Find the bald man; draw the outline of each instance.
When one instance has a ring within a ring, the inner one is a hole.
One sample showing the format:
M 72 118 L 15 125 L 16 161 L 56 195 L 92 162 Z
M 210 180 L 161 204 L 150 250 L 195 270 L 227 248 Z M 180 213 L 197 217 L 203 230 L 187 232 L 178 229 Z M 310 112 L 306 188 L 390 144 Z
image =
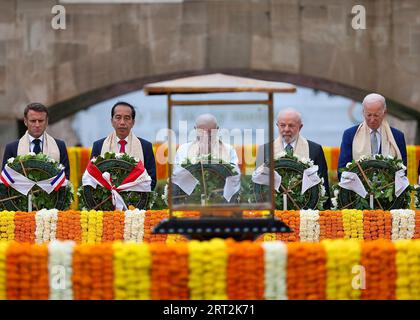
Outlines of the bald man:
M 212 154 L 212 156 L 225 162 L 233 164 L 237 169 L 239 174 L 238 158 L 235 149 L 231 146 L 221 141 L 218 136 L 218 126 L 217 119 L 211 114 L 203 114 L 198 116 L 196 120 L 195 127 L 197 135 L 194 141 L 180 145 L 176 153 L 175 160 L 175 165 L 179 165 L 188 158 L 190 159 L 205 155 Z
M 362 102 L 363 110 L 364 122 L 358 125 L 352 127 L 344 131 L 341 146 L 338 167 L 338 169 L 346 167 L 346 164 L 355 160 L 359 160 L 362 156 L 369 155 L 382 154 L 386 156 L 390 155 L 403 160 L 405 166 L 407 163 L 407 155 L 404 134 L 400 131 L 394 128 L 390 127 L 386 119 L 387 110 L 385 98 L 381 95 L 373 93 L 366 96 Z M 338 175 L 339 179 L 341 175 L 339 171 Z
M 278 155 L 286 151 L 290 152 L 302 158 L 311 159 L 318 168 L 318 173 L 320 177 L 324 179 L 324 185 L 328 199 L 324 205 L 324 209 L 329 209 L 331 206 L 328 176 L 328 170 L 322 146 L 305 138 L 300 134 L 303 124 L 301 114 L 292 108 L 288 108 L 279 112 L 277 117 L 276 124 L 279 130 L 279 137 L 274 142 L 274 158 L 278 157 Z M 264 163 L 269 158 L 269 144 L 264 144 L 264 153 L 261 146 L 258 150 L 256 163 L 257 167 Z

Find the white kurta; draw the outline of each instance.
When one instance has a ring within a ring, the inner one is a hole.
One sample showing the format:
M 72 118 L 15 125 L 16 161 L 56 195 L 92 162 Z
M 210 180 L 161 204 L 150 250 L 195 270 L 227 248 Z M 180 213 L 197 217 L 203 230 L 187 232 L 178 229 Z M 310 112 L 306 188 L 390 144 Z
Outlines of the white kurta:
M 176 153 L 175 158 L 175 166 L 179 165 L 184 161 L 185 161 L 188 156 L 188 151 L 192 143 L 193 142 L 191 142 L 180 145 Z M 223 145 L 227 148 L 228 148 L 230 157 L 230 163 L 235 166 L 236 169 L 239 174 L 240 170 L 238 162 L 239 162 L 237 154 L 235 148 L 230 145 L 226 144 Z

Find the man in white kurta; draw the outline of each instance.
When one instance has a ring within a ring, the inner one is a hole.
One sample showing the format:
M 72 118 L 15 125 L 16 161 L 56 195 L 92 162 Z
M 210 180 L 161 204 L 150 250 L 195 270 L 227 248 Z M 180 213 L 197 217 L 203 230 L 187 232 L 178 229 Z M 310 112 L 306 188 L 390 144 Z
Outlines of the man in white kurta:
M 238 161 L 238 157 L 234 147 L 221 141 L 218 136 L 218 127 L 217 120 L 212 114 L 203 114 L 196 118 L 195 128 L 197 132 L 196 140 L 180 145 L 176 153 L 175 160 L 175 166 L 178 166 L 188 159 L 194 159 L 200 156 L 209 155 L 209 154 L 215 159 L 219 159 L 227 163 L 234 165 L 239 174 L 240 172 Z

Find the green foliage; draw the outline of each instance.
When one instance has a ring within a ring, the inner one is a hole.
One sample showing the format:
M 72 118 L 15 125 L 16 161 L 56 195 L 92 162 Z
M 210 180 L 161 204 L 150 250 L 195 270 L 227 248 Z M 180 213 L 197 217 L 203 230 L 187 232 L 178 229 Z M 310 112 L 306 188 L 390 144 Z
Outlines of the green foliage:
M 353 208 L 361 210 L 370 209 L 369 195 L 372 194 L 375 200 L 374 203 L 375 209 L 381 206 L 384 210 L 409 208 L 411 200 L 410 193 L 415 189 L 409 185 L 400 197 L 395 197 L 395 173 L 400 170 L 406 168 L 403 164 L 402 160 L 394 157 L 380 155 L 368 156 L 363 157 L 357 162 L 353 160 L 352 162 L 347 164 L 346 168 L 340 168 L 341 173 L 348 171 L 357 174 L 368 194 L 365 199 L 352 191 L 341 188 L 338 184 L 333 185 L 333 192 L 335 196 L 333 200 L 333 204 L 337 209 L 346 208 Z M 367 181 L 359 167 L 359 164 L 362 169 L 367 179 Z
M 219 205 L 227 202 L 223 195 L 225 183 L 227 177 L 237 175 L 238 173 L 235 166 L 220 159 L 214 158 L 210 155 L 205 155 L 192 160 L 188 158 L 180 165 L 190 172 L 200 183 L 195 188 L 191 195 L 185 194 L 178 186 L 174 185 L 173 188 L 174 191 L 172 200 L 174 204 L 179 204 L 200 205 L 204 202 L 208 205 Z M 230 203 L 238 203 L 239 199 L 238 195 L 234 195 L 231 199 Z
M 275 191 L 275 208 L 279 210 L 283 210 L 283 194 L 287 191 L 287 210 L 312 209 L 316 209 L 323 210 L 323 205 L 328 198 L 325 195 L 322 182 L 308 190 L 303 195 L 301 194 L 303 171 L 313 166 L 313 162 L 309 160 L 304 160 L 297 157 L 291 152 L 287 152 L 281 156 L 275 159 L 274 164 L 275 171 L 280 175 L 282 179 L 279 191 Z M 251 197 L 251 202 L 262 201 L 268 201 L 269 197 L 269 187 L 267 186 L 257 185 L 251 182 L 251 186 L 250 188 L 255 197 Z M 313 199 L 314 193 L 316 200 Z M 316 191 L 313 193 L 310 191 Z
M 23 175 L 26 175 L 28 179 L 36 182 L 52 178 L 54 176 L 60 173 L 64 168 L 63 166 L 47 155 L 43 154 L 37 154 L 29 153 L 31 154 L 16 157 L 8 160 L 8 166 Z M 69 180 L 68 185 L 60 188 L 57 192 L 53 191 L 50 195 L 37 186 L 34 186 L 29 193 L 32 197 L 33 210 L 48 209 L 56 208 L 62 210 L 69 208 L 71 203 L 73 200 L 73 188 Z M 3 207 L 15 210 L 24 211 L 28 211 L 28 197 L 21 194 L 12 188 L 7 188 L 5 187 L 0 190 L 0 199 L 13 198 L 6 203 L 3 203 Z
M 91 161 L 103 172 L 101 169 L 101 164 L 107 163 L 107 172 L 109 172 L 113 185 L 118 187 L 136 165 L 139 161 L 127 154 L 119 154 L 107 152 L 102 156 L 98 156 L 95 160 Z M 98 185 L 95 189 L 89 186 L 82 186 L 78 188 L 79 202 L 79 209 L 92 209 L 96 207 L 97 210 L 112 211 L 115 209 L 112 203 L 111 191 Z M 148 209 L 153 205 L 153 201 L 156 197 L 153 191 L 149 193 L 130 191 L 121 191 L 119 192 L 128 208 L 131 205 L 136 207 L 147 198 L 144 204 L 140 209 Z M 93 199 L 93 204 L 87 200 L 91 196 Z

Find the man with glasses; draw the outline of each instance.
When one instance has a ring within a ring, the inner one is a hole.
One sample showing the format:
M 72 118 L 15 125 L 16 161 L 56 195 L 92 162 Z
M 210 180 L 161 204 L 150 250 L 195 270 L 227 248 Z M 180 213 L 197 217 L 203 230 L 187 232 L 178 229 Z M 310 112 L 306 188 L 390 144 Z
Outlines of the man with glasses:
M 344 132 L 341 145 L 338 167 L 338 169 L 346 167 L 346 164 L 355 160 L 359 160 L 362 156 L 380 154 L 387 156 L 392 156 L 403 160 L 405 167 L 407 164 L 407 155 L 404 134 L 400 131 L 394 128 L 390 127 L 386 119 L 386 115 L 387 111 L 385 98 L 379 94 L 371 93 L 365 97 L 362 103 L 363 107 L 364 122 L 348 129 Z M 338 178 L 342 175 L 338 171 Z
M 156 184 L 156 167 L 152 144 L 147 140 L 137 137 L 132 133 L 132 129 L 135 123 L 135 118 L 136 112 L 133 106 L 126 102 L 118 102 L 111 108 L 111 123 L 114 129 L 114 131 L 107 137 L 94 142 L 92 149 L 91 158 L 107 153 L 105 152 L 125 153 L 143 162 L 145 168 L 152 179 L 152 183 L 151 186 L 153 191 Z
M 179 165 L 187 159 L 194 159 L 200 156 L 209 155 L 209 154 L 215 159 L 223 160 L 224 162 L 233 164 L 239 173 L 238 158 L 235 150 L 232 146 L 225 143 L 220 140 L 218 134 L 218 128 L 217 119 L 211 114 L 201 114 L 196 119 L 195 127 L 196 133 L 196 138 L 194 141 L 180 145 L 176 153 L 175 160 L 175 165 Z
M 328 176 L 328 170 L 326 161 L 322 146 L 312 141 L 308 140 L 300 134 L 300 132 L 303 126 L 301 114 L 294 109 L 290 108 L 278 112 L 276 124 L 279 130 L 279 137 L 275 139 L 273 144 L 274 152 L 274 158 L 279 157 L 282 153 L 287 152 L 301 158 L 312 160 L 318 167 L 318 173 L 321 178 L 323 178 L 323 183 L 328 199 L 324 205 L 324 209 L 329 209 L 331 205 Z M 269 145 L 266 144 L 258 149 L 256 163 L 257 168 L 269 159 Z

